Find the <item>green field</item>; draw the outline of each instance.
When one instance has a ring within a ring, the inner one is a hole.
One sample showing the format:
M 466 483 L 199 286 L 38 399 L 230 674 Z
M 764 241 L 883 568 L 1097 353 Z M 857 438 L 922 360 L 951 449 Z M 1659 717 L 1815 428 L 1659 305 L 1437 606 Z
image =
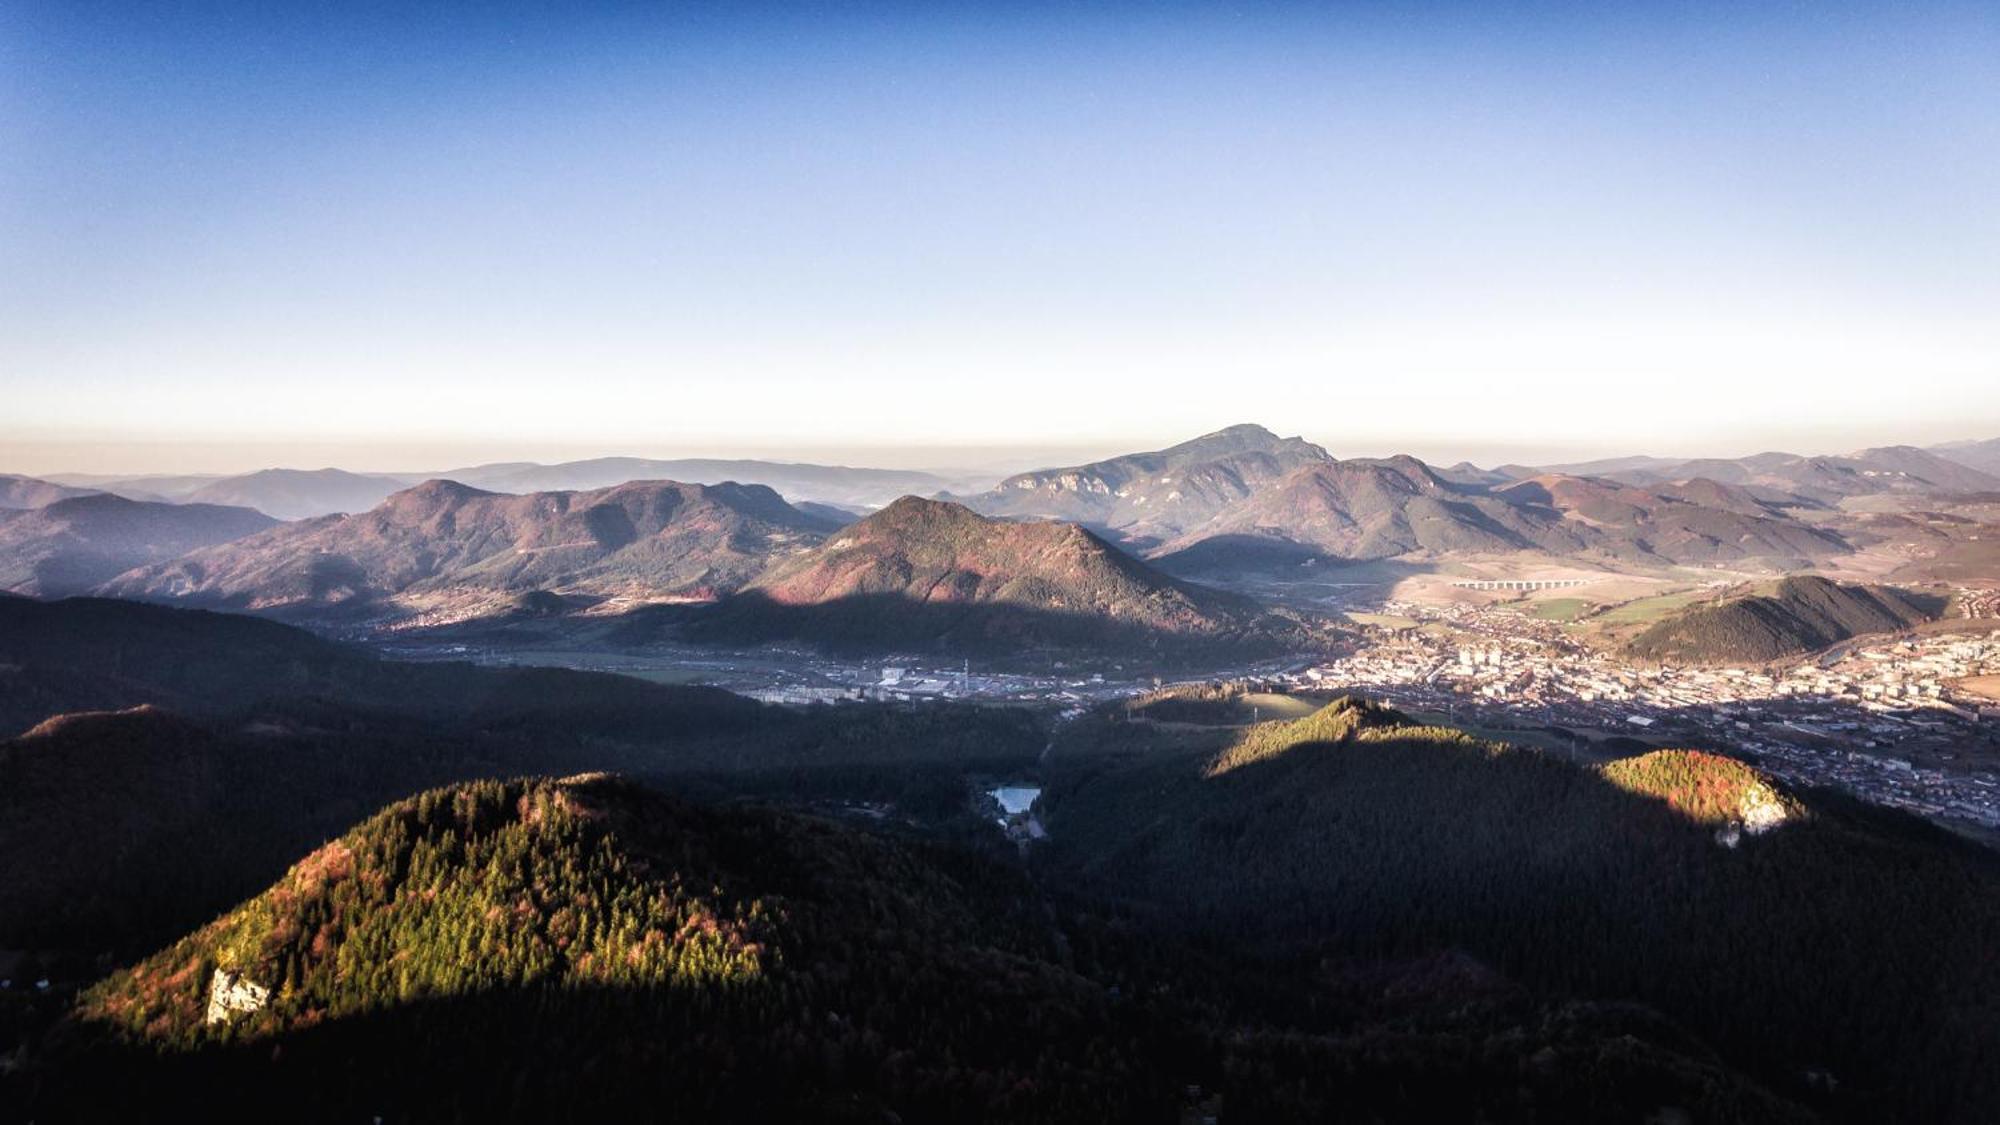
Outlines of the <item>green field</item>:
M 1576 620 L 1596 604 L 1580 598 L 1554 598 L 1530 603 L 1525 610 L 1528 615 L 1541 620 L 1566 623 Z
M 1599 615 L 1595 620 L 1606 625 L 1649 624 L 1665 617 L 1675 611 L 1706 598 L 1706 591 L 1691 590 L 1637 599 L 1612 608 Z

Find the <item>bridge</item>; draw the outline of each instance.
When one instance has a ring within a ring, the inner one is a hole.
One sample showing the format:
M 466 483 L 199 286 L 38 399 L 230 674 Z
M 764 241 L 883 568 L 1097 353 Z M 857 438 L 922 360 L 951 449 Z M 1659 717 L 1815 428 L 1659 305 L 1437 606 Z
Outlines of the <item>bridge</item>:
M 1536 590 L 1573 587 L 1586 584 L 1594 580 L 1586 578 L 1566 579 L 1490 580 L 1475 580 L 1457 581 L 1450 584 L 1454 587 L 1480 590 Z

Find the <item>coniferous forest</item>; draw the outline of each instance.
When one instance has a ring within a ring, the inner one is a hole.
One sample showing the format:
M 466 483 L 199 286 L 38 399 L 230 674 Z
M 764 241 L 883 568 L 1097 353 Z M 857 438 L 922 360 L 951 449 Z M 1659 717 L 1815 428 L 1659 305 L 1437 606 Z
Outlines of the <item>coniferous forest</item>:
M 2000 1103 L 2000 870 L 1991 854 L 1909 817 L 1776 783 L 1743 761 L 1698 751 L 1657 751 L 1595 767 L 1413 721 L 1366 699 L 1334 698 L 1298 720 L 1253 723 L 1239 688 L 1179 689 L 1057 721 L 1032 709 L 858 704 L 790 709 L 602 676 L 429 666 L 422 696 L 372 688 L 398 672 L 360 652 L 214 615 L 74 602 L 81 619 L 39 663 L 44 695 L 84 707 L 0 742 L 0 848 L 0 940 L 19 987 L 0 988 L 0 1090 L 23 1121 L 195 1116 L 405 1121 L 650 1119 L 920 1121 L 1984 1121 Z M 1033 778 L 1045 841 L 1004 838 L 981 786 Z M 201 678 L 239 664 L 225 691 L 203 696 Z M 93 629 L 97 617 L 124 611 L 144 627 Z M 116 643 L 119 676 L 92 675 Z

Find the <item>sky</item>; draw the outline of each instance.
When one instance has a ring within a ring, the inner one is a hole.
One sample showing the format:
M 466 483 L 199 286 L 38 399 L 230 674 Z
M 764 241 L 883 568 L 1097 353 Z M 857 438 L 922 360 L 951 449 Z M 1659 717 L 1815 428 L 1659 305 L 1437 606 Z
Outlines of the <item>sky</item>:
M 846 4 L 106 5 L 0 4 L 0 472 L 236 471 L 273 465 L 396 470 L 608 454 L 769 456 L 911 466 L 1008 466 L 1155 446 L 1243 421 L 1309 437 L 1339 456 L 1410 452 L 1441 461 L 1554 461 L 1633 453 L 1726 455 L 2000 436 L 2000 4 L 1970 4 Z

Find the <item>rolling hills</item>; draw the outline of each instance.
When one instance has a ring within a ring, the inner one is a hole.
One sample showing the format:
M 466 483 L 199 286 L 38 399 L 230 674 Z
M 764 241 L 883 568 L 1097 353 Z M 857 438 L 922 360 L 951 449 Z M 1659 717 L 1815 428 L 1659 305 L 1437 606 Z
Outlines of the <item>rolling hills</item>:
M 175 558 L 203 548 L 236 540 L 273 527 L 275 520 L 250 509 L 203 504 L 181 505 L 134 501 L 108 494 L 91 494 L 54 501 L 33 510 L 0 511 L 0 590 L 54 598 L 87 592 L 127 570 Z
M 1983 440 L 1962 441 L 1931 447 L 1930 451 L 1947 459 L 1987 474 L 2000 477 L 2000 437 Z
M 1700 663 L 1758 663 L 1814 651 L 1859 635 L 1900 631 L 1940 616 L 1944 599 L 1890 587 L 1841 584 L 1816 576 L 1793 576 L 1782 579 L 1763 591 L 1726 598 L 1717 603 L 1690 606 L 1649 627 L 1626 644 L 1630 654 L 1653 660 Z
M 836 523 L 800 512 L 763 486 L 635 482 L 596 491 L 503 495 L 439 479 L 396 493 L 368 512 L 291 523 L 252 538 L 127 575 L 103 588 L 110 595 L 309 617 L 338 613 L 402 616 L 425 612 L 447 618 L 485 615 L 516 607 L 519 595 L 539 590 L 589 600 L 711 597 L 747 582 L 776 557 L 817 544 Z

